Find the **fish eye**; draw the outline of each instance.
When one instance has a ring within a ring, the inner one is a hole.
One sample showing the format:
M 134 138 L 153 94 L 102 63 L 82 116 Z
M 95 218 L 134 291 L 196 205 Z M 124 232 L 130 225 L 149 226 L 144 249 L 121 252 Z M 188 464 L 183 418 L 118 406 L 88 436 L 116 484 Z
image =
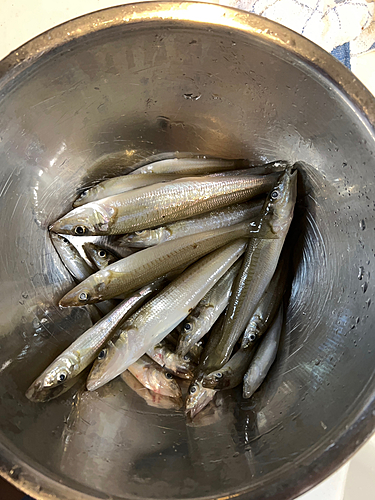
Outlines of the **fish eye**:
M 253 342 L 256 340 L 256 334 L 253 333 L 249 335 L 249 339 L 252 343 Z
M 194 385 L 190 388 L 189 392 L 190 394 L 194 394 L 197 390 L 196 386 Z
M 167 372 L 166 371 L 165 375 L 167 379 L 173 379 L 173 375 L 171 373 Z
M 60 382 L 64 382 L 66 378 L 66 375 L 63 373 L 61 373 L 58 378 L 59 383 Z
M 78 235 L 84 235 L 86 232 L 86 227 L 84 226 L 76 226 L 74 230 L 75 234 Z
M 277 190 L 274 190 L 271 194 L 271 199 L 276 200 L 278 198 L 279 194 Z
M 84 302 L 88 300 L 90 297 L 90 295 L 86 292 L 81 292 L 78 297 L 80 301 Z
M 98 360 L 102 360 L 105 359 L 106 355 L 107 354 L 106 349 L 103 349 L 98 355 Z
M 139 235 L 143 235 L 141 234 L 145 233 L 145 230 L 139 230 L 134 232 L 136 233 L 134 234 Z
M 186 323 L 184 326 L 184 330 L 186 331 L 190 331 L 192 328 L 192 327 L 191 323 Z
M 107 256 L 107 252 L 105 250 L 101 249 L 102 250 L 99 250 L 98 254 L 100 258 L 105 258 Z
M 80 196 L 82 197 L 86 197 L 88 193 L 88 190 L 86 190 L 82 192 Z
M 223 376 L 224 375 L 220 372 L 218 372 L 215 374 L 215 378 L 217 379 L 221 379 Z
M 62 238 L 63 242 L 65 243 L 69 243 L 69 240 L 67 238 L 63 237 Z
M 188 355 L 184 355 L 183 358 L 185 361 L 189 361 L 190 359 Z

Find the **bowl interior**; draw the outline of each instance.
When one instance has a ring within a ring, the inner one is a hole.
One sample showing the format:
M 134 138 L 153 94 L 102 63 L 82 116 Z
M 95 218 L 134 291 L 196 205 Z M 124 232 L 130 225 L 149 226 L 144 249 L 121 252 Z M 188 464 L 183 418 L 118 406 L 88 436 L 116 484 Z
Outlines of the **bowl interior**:
M 21 461 L 33 470 L 67 487 L 61 498 L 195 498 L 247 494 L 247 498 L 289 498 L 312 484 L 332 467 L 322 457 L 346 433 L 372 395 L 375 344 L 371 278 L 374 274 L 374 136 L 361 113 L 337 86 L 316 69 L 288 51 L 254 35 L 222 26 L 163 21 L 114 27 L 76 39 L 38 59 L 4 86 L 0 95 L 0 245 L 1 275 L 0 302 L 0 442 L 11 452 L 17 466 Z M 280 354 L 265 383 L 251 400 L 242 400 L 240 390 L 222 392 L 214 407 L 190 424 L 181 411 L 151 407 L 118 379 L 95 393 L 78 393 L 72 406 L 72 391 L 47 404 L 32 404 L 23 396 L 30 383 L 51 360 L 90 324 L 85 310 L 59 310 L 56 303 L 73 282 L 49 243 L 47 226 L 68 210 L 79 189 L 104 176 L 113 176 L 152 156 L 161 157 L 174 152 L 245 158 L 257 163 L 281 159 L 301 161 L 299 197 L 294 228 L 294 278 Z M 340 449 L 340 460 L 348 453 Z

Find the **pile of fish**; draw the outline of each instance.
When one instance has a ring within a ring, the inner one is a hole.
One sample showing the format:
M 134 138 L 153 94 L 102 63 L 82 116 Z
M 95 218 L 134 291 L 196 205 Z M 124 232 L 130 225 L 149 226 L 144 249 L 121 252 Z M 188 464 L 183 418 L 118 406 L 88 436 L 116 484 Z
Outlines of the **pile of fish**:
M 82 192 L 73 205 L 74 209 L 50 226 L 50 238 L 61 259 L 78 284 L 59 301 L 60 307 L 87 307 L 94 323 L 53 361 L 27 390 L 26 396 L 33 401 L 45 402 L 65 392 L 83 377 L 87 377 L 86 386 L 89 391 L 95 390 L 119 376 L 135 391 L 139 385 L 148 389 L 147 401 L 164 398 L 164 407 L 178 407 L 182 397 L 180 380 L 187 379 L 190 383 L 185 403 L 186 413 L 193 417 L 210 402 L 218 391 L 229 389 L 243 383 L 243 398 L 250 398 L 263 381 L 276 357 L 283 323 L 283 297 L 288 275 L 288 254 L 284 244 L 293 216 L 297 192 L 297 168 L 283 161 L 239 170 L 240 161 L 190 158 L 157 161 L 137 169 L 126 175 L 105 180 Z M 80 252 L 72 243 L 72 236 L 94 237 L 95 243 L 86 238 Z M 128 249 L 127 256 L 120 258 L 116 249 Z

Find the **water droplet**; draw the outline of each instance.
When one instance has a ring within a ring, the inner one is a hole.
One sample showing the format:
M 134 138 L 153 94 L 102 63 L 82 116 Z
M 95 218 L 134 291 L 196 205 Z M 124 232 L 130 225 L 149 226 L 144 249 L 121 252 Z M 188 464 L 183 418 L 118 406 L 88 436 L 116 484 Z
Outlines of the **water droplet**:
M 371 304 L 371 298 L 370 298 L 366 300 L 366 304 L 368 308 Z
M 366 292 L 368 288 L 368 284 L 369 283 L 365 282 L 361 285 L 363 293 L 367 293 Z
M 359 324 L 360 320 L 360 319 L 358 316 L 356 319 L 356 323 Z
M 358 279 L 361 280 L 362 280 L 364 273 L 364 267 L 362 266 L 360 266 L 358 270 Z
M 201 94 L 195 95 L 194 95 L 191 93 L 186 93 L 188 94 L 183 94 L 183 97 L 188 100 L 192 100 L 196 101 L 200 99 L 202 95 Z
M 359 223 L 360 228 L 361 230 L 365 230 L 366 226 L 365 221 L 363 218 Z

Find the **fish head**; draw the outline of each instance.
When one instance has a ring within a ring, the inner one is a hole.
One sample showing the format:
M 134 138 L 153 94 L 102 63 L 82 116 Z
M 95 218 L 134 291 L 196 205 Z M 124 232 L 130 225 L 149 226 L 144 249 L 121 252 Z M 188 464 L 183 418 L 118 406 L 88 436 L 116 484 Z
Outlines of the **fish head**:
M 272 233 L 277 234 L 281 233 L 287 226 L 288 228 L 293 216 L 293 212 L 297 194 L 297 169 L 293 166 L 289 166 L 281 175 L 273 188 L 268 195 L 265 204 L 265 216 L 270 222 Z
M 95 203 L 89 203 L 74 209 L 51 225 L 49 229 L 53 232 L 63 234 L 68 234 L 78 236 L 86 236 L 105 235 L 110 234 L 111 219 L 115 214 L 115 208 L 107 206 L 105 209 L 102 203 L 101 205 Z
M 107 249 L 93 243 L 89 242 L 84 244 L 83 248 L 86 254 L 89 259 L 98 269 L 102 269 L 115 262 L 120 259 L 114 253 Z
M 172 352 L 168 353 L 168 359 L 166 363 L 166 369 L 168 369 L 178 377 L 190 380 L 193 378 L 194 371 L 196 367 L 189 353 L 182 355 Z
M 173 374 L 157 366 L 153 363 L 146 369 L 147 387 L 157 394 L 173 398 L 181 398 L 182 396 L 181 389 L 176 380 Z
M 80 258 L 79 252 L 69 240 L 62 235 L 50 231 L 50 238 L 55 248 L 58 253 L 63 255 L 70 259 L 75 259 Z
M 50 235 L 51 240 L 56 249 L 61 249 L 59 248 L 64 247 L 71 244 L 69 240 L 63 236 L 59 234 L 51 232 Z
M 33 402 L 43 402 L 56 397 L 66 390 L 66 384 L 74 377 L 73 370 L 74 364 L 69 357 L 62 358 L 60 356 L 56 361 L 51 364 L 29 387 L 26 392 L 26 397 Z
M 137 248 L 144 248 L 156 245 L 163 241 L 162 236 L 162 228 L 158 228 L 154 229 L 145 229 L 133 232 L 123 237 L 122 241 L 124 245 Z
M 82 191 L 75 201 L 72 204 L 74 208 L 75 208 L 84 204 L 88 202 L 88 196 L 90 192 L 90 189 L 84 189 L 86 190 Z
M 74 288 L 65 294 L 59 301 L 59 306 L 64 307 L 81 306 L 89 304 L 93 304 L 102 300 L 103 301 L 102 292 L 105 287 L 106 278 L 110 278 L 110 271 L 105 269 L 99 271 L 74 287 Z
M 202 379 L 202 384 L 206 388 L 211 389 L 222 390 L 226 387 L 226 383 L 227 381 L 225 376 L 224 378 L 224 374 L 220 369 L 215 371 L 214 371 L 204 376 L 203 381 Z
M 50 387 L 37 387 L 32 384 L 26 392 L 26 396 L 30 401 L 35 402 L 47 402 L 51 400 L 56 398 L 66 391 L 66 388 L 64 384 L 58 386 Z
M 194 344 L 194 339 L 199 333 L 202 328 L 202 323 L 205 318 L 193 316 L 194 315 L 190 314 L 185 321 L 178 326 L 178 330 L 180 334 L 179 342 L 176 350 L 178 354 L 182 356 L 186 355 Z
M 123 370 L 118 371 L 118 366 L 121 366 L 122 356 L 121 352 L 112 341 L 109 341 L 105 347 L 101 350 L 90 371 L 86 384 L 88 391 L 93 391 L 104 385 L 119 375 Z
M 75 208 L 81 206 L 90 202 L 94 199 L 97 199 L 101 197 L 100 192 L 104 189 L 99 185 L 88 188 L 81 192 L 79 196 L 77 198 L 73 203 L 73 207 Z
M 186 407 L 186 414 L 192 418 L 207 406 L 214 397 L 217 391 L 207 388 L 203 387 L 201 379 L 195 379 L 190 385 L 188 394 L 185 405 Z

